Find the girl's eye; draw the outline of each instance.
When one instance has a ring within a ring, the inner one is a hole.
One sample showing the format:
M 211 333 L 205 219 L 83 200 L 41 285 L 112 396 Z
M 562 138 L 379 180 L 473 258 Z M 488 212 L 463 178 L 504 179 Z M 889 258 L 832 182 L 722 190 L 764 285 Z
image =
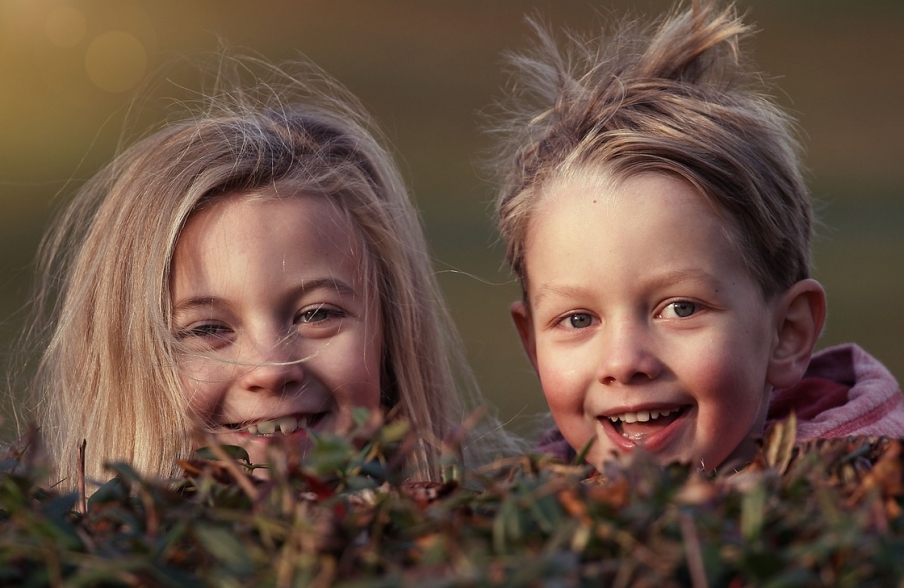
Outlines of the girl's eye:
M 345 315 L 342 311 L 321 305 L 301 312 L 298 319 L 299 323 L 320 323 L 328 320 L 332 318 L 340 318 Z
M 174 317 L 174 336 L 180 348 L 187 352 L 198 352 L 202 353 L 221 349 L 229 345 L 234 338 L 235 334 L 232 324 L 216 312 L 205 313 L 192 311 L 180 316 Z
M 213 338 L 221 338 L 229 333 L 229 327 L 218 323 L 202 323 L 180 330 L 177 334 L 178 339 L 195 338 L 202 338 L 206 339 Z
M 686 318 L 697 312 L 698 308 L 695 303 L 688 301 L 677 301 L 668 304 L 661 313 L 662 318 Z
M 569 327 L 576 329 L 583 329 L 591 326 L 593 322 L 593 319 L 591 315 L 586 313 L 573 313 L 566 318 Z

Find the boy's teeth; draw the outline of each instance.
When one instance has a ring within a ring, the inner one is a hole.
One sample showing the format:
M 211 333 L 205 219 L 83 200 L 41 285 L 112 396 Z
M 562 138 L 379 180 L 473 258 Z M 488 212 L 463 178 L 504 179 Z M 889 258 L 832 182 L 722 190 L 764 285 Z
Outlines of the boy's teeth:
M 629 412 L 609 416 L 608 418 L 614 423 L 621 421 L 625 423 L 646 422 L 657 419 L 661 416 L 667 416 L 677 411 L 677 407 L 672 409 L 656 410 L 647 411 Z

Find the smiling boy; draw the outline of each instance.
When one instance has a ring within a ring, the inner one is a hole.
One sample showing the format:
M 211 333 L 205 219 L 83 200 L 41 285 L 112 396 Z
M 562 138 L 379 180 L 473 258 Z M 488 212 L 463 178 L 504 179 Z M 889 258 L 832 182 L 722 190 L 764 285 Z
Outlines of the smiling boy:
M 510 139 L 502 167 L 505 178 L 496 206 L 509 262 L 523 284 L 524 297 L 511 307 L 518 334 L 538 375 L 559 432 L 543 448 L 560 454 L 563 439 L 572 453 L 590 444 L 587 460 L 595 465 L 641 446 L 662 461 L 691 461 L 705 468 L 742 467 L 750 458 L 767 422 L 793 411 L 802 416 L 799 437 L 876 434 L 904 437 L 904 398 L 892 375 L 855 345 L 828 350 L 808 367 L 827 312 L 824 289 L 808 275 L 812 211 L 789 118 L 756 86 L 757 77 L 740 63 L 738 40 L 749 32 L 731 10 L 720 10 L 712 3 L 697 3 L 648 29 L 626 26 L 601 47 L 578 43 L 560 52 L 549 34 L 538 27 L 542 50 L 516 59 L 524 74 L 517 87 L 530 89 L 537 101 L 514 108 L 519 117 L 506 125 Z

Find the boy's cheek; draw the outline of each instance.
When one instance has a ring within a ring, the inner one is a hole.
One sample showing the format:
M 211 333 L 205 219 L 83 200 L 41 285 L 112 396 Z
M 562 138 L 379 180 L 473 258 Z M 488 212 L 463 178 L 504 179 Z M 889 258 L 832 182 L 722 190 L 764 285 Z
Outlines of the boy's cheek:
M 587 462 L 598 468 L 603 454 L 595 425 L 595 420 L 588 417 L 584 410 L 583 394 L 576 394 L 573 389 L 557 387 L 558 382 L 543 385 L 544 391 L 553 419 L 566 442 L 576 451 L 581 451 L 591 439 L 597 438 L 586 457 Z
M 537 371 L 542 389 L 554 417 L 570 415 L 583 415 L 584 389 L 580 377 L 568 363 L 560 364 L 550 361 L 541 354 L 538 358 Z
M 571 447 L 579 451 L 592 439 L 597 439 L 587 455 L 587 462 L 598 466 L 606 452 L 606 441 L 598 436 L 596 415 L 589 414 L 587 407 L 588 395 L 593 394 L 595 381 L 594 372 L 590 367 L 593 363 L 591 357 L 582 357 L 581 353 L 574 350 L 568 350 L 562 353 L 553 353 L 551 349 L 540 345 L 538 349 L 538 356 L 536 366 L 542 389 L 552 416 L 560 432 Z

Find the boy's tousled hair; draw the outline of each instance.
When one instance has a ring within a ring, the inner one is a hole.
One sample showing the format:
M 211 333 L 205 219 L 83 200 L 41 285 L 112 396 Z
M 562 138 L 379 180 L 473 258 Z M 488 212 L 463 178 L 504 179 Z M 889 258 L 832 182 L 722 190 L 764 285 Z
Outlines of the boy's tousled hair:
M 776 294 L 808 276 L 812 214 L 809 194 L 802 174 L 794 123 L 769 97 L 758 74 L 744 62 L 738 43 L 752 31 L 737 16 L 733 7 L 720 8 L 713 2 L 701 0 L 646 27 L 627 20 L 610 35 L 585 40 L 573 35 L 560 47 L 547 27 L 530 20 L 539 41 L 533 52 L 510 56 L 517 74 L 512 100 L 496 129 L 503 142 L 497 167 L 503 183 L 496 201 L 497 222 L 506 246 L 507 260 L 526 288 L 524 249 L 532 214 L 542 200 L 545 186 L 556 179 L 592 170 L 610 175 L 617 181 L 642 172 L 666 173 L 687 181 L 698 190 L 727 225 L 727 232 L 765 296 Z
M 232 193 L 313 194 L 329 199 L 353 224 L 363 245 L 364 275 L 380 307 L 383 337 L 382 404 L 411 422 L 421 442 L 406 457 L 412 475 L 426 480 L 437 477 L 439 443 L 455 419 L 461 419 L 459 386 L 471 386 L 468 370 L 459 356 L 453 328 L 441 300 L 417 216 L 390 155 L 375 139 L 373 127 L 354 98 L 310 64 L 298 63 L 289 72 L 252 58 L 223 57 L 214 87 L 206 93 L 199 111 L 152 134 L 126 150 L 82 188 L 43 243 L 36 302 L 39 321 L 32 334 L 43 351 L 33 390 L 44 440 L 62 486 L 72 488 L 76 480 L 76 449 L 83 439 L 87 441 L 87 478 L 102 481 L 106 460 L 126 460 L 148 475 L 175 475 L 176 460 L 190 456 L 198 424 L 181 389 L 176 362 L 178 344 L 173 333 L 170 287 L 171 260 L 181 231 L 193 213 Z

